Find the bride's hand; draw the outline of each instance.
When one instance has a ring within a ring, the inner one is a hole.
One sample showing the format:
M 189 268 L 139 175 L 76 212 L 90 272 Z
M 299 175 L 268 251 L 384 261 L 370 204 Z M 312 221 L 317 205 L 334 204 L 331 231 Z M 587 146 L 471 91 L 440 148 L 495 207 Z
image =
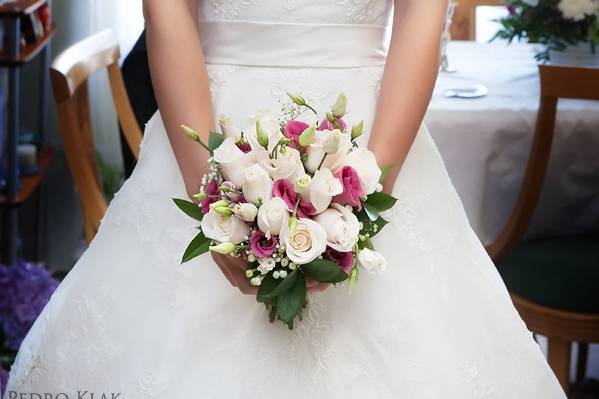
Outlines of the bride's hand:
M 249 283 L 249 279 L 246 277 L 247 261 L 240 258 L 235 258 L 228 255 L 224 255 L 212 252 L 211 254 L 215 262 L 232 286 L 238 288 L 243 294 L 250 295 L 254 295 L 258 292 L 258 287 L 254 287 Z M 310 279 L 306 279 L 306 285 L 309 292 L 318 292 L 326 290 L 331 284 L 319 283 Z

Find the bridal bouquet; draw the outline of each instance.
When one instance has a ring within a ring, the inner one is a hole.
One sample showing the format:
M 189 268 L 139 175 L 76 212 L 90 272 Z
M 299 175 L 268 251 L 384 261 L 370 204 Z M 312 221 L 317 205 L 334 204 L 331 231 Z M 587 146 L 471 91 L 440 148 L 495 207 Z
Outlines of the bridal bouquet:
M 250 128 L 241 131 L 225 115 L 220 118 L 221 133 L 212 132 L 205 144 L 195 131 L 183 125 L 184 133 L 211 153 L 209 168 L 201 183 L 200 192 L 194 196 L 199 204 L 180 199 L 173 199 L 183 212 L 201 222 L 200 231 L 184 252 L 182 263 L 209 251 L 247 259 L 248 265 L 246 275 L 252 285 L 259 286 L 257 301 L 265 304 L 272 323 L 277 318 L 292 328 L 296 317 L 300 319 L 307 300 L 306 278 L 324 283 L 337 284 L 347 281 L 351 291 L 357 280 L 360 267 L 370 272 L 383 271 L 387 262 L 375 251 L 371 240 L 387 223 L 379 214 L 394 206 L 396 199 L 382 191 L 381 179 L 384 173 L 378 165 L 373 153 L 358 146 L 356 140 L 363 134 L 364 121 L 357 123 L 350 130 L 344 119 L 348 98 L 342 93 L 320 122 L 319 113 L 299 95 L 288 94 L 292 102 L 284 105 L 280 116 L 259 115 L 254 117 Z

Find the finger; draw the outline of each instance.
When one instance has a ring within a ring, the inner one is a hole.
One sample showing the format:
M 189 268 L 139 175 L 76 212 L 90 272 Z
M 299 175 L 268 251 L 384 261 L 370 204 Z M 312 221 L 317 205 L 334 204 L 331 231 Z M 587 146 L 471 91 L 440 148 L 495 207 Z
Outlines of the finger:
M 304 281 L 306 281 L 306 286 L 307 288 L 311 288 L 316 286 L 321 283 L 318 283 L 320 282 L 314 280 L 310 278 L 308 278 Z
M 309 288 L 308 287 L 308 292 L 312 293 L 316 292 L 320 292 L 324 291 L 329 288 L 330 284 L 322 283 L 320 283 L 316 285 Z

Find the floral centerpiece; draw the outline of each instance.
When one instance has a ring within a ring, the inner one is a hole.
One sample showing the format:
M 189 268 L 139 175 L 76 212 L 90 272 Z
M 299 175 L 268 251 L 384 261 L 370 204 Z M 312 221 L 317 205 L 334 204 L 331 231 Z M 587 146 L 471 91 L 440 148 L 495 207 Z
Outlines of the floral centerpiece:
M 54 279 L 48 271 L 41 265 L 21 261 L 12 266 L 0 265 L 0 378 L 4 389 L 8 375 L 4 369 L 9 367 L 13 363 L 15 355 L 27 333 L 45 306 L 59 284 L 58 280 Z
M 588 55 L 597 53 L 595 48 L 599 42 L 599 0 L 507 0 L 509 15 L 499 20 L 503 28 L 493 37 L 506 39 L 510 42 L 516 39 L 526 39 L 530 42 L 544 45 L 543 49 L 536 54 L 536 58 L 541 61 L 547 61 L 559 57 L 560 53 L 568 49 L 580 49 Z
M 394 206 L 396 199 L 382 191 L 381 181 L 384 172 L 378 165 L 373 153 L 357 145 L 357 139 L 364 133 L 364 122 L 360 121 L 350 129 L 344 119 L 347 112 L 347 97 L 342 93 L 329 111 L 321 116 L 302 96 L 290 94 L 291 103 L 284 105 L 281 116 L 257 115 L 249 128 L 243 131 L 237 128 L 228 117 L 220 118 L 221 133 L 210 133 L 209 143 L 203 143 L 195 131 L 184 126 L 186 134 L 210 152 L 209 171 L 203 178 L 200 191 L 195 197 L 200 204 L 181 199 L 173 199 L 181 210 L 201 223 L 200 232 L 185 251 L 182 261 L 186 262 L 204 253 L 211 251 L 247 259 L 247 277 L 251 284 L 258 287 L 257 300 L 265 305 L 271 321 L 279 319 L 292 329 L 295 317 L 301 319 L 307 300 L 307 278 L 323 283 L 338 284 L 347 281 L 350 291 L 357 281 L 360 267 L 371 272 L 384 270 L 386 263 L 382 255 L 375 251 L 371 240 L 387 223 L 379 214 Z

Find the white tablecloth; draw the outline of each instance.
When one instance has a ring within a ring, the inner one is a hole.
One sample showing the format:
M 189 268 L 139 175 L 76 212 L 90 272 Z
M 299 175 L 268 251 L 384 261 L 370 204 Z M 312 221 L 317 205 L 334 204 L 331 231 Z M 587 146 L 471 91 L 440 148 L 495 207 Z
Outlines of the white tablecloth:
M 458 69 L 456 73 L 441 73 L 425 121 L 445 161 L 450 175 L 463 202 L 473 227 L 482 241 L 488 243 L 494 239 L 507 220 L 522 178 L 536 121 L 540 92 L 537 66 L 531 46 L 523 44 L 508 46 L 501 43 L 483 44 L 468 42 L 455 42 L 450 44 L 448 53 L 451 65 Z M 567 100 L 560 100 L 553 152 L 542 198 L 528 236 L 568 233 L 597 229 L 599 225 L 599 102 Z M 467 99 L 445 98 L 442 93 L 448 88 L 465 86 L 481 83 L 489 88 L 489 95 L 480 99 Z

